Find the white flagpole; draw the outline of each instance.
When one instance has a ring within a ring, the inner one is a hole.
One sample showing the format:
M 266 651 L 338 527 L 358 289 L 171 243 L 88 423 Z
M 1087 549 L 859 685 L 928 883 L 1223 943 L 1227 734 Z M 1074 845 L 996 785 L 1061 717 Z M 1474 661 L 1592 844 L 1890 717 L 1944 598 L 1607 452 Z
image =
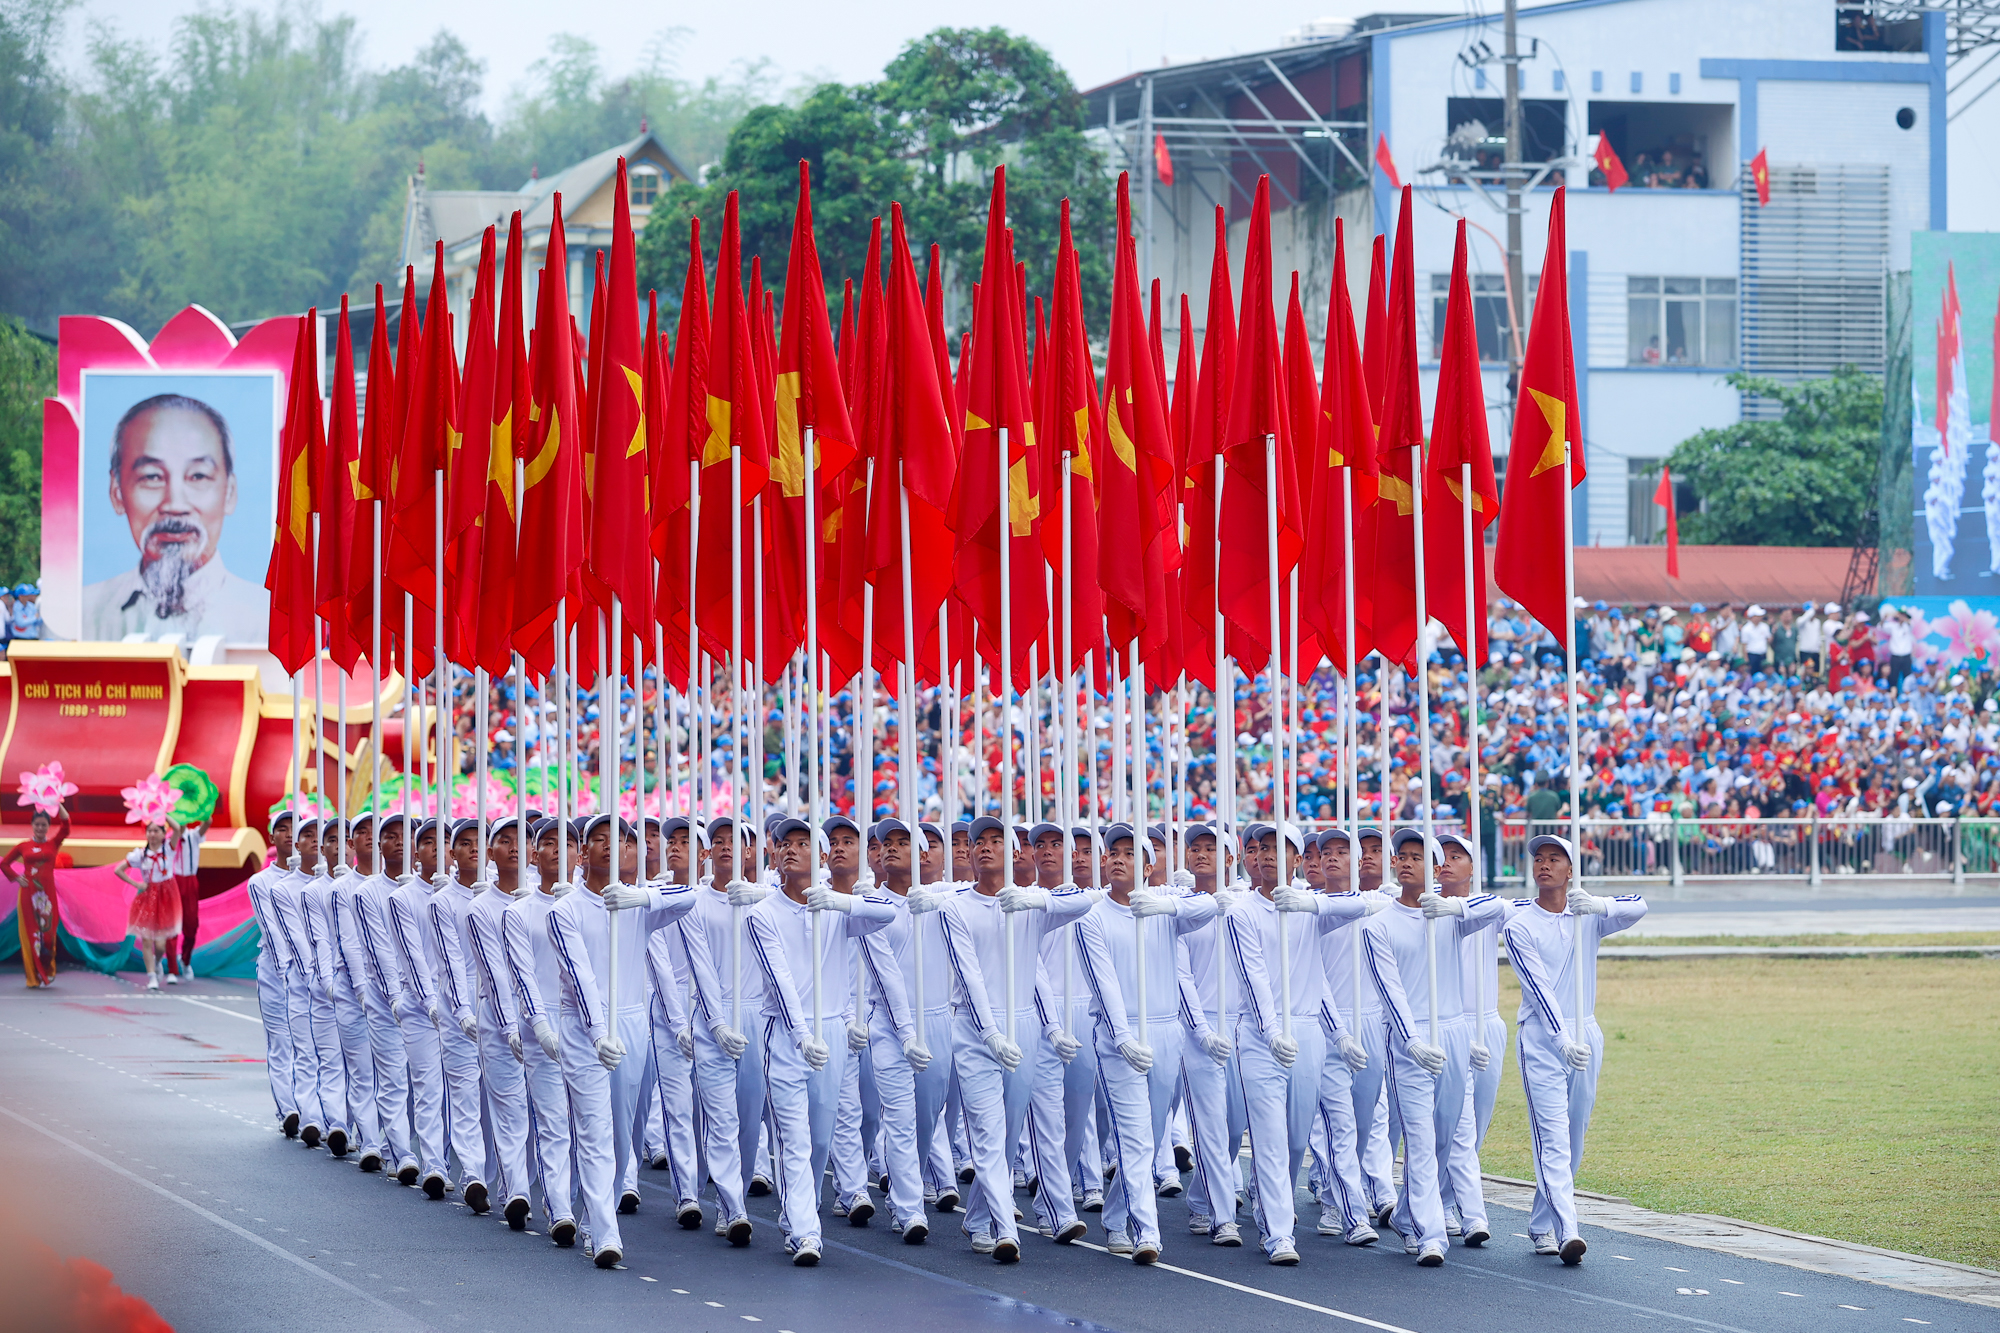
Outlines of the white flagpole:
M 741 687 L 742 655 L 742 611 L 741 550 L 742 504 L 741 446 L 731 443 L 730 578 L 731 632 L 730 737 L 728 746 L 731 784 L 731 832 L 733 872 L 737 880 L 750 880 L 743 865 L 744 843 L 741 826 L 744 814 L 740 757 L 742 710 Z M 730 949 L 731 985 L 731 1028 L 741 1032 L 742 909 L 733 907 Z
M 1212 699 L 1215 709 L 1215 780 L 1214 784 L 1217 888 L 1220 893 L 1232 889 L 1230 841 L 1233 835 L 1234 797 L 1234 663 L 1225 658 L 1225 629 L 1221 601 L 1220 577 L 1222 502 L 1225 466 L 1220 453 L 1213 461 L 1213 532 L 1215 539 L 1212 594 L 1214 599 L 1212 657 L 1215 681 Z M 1219 937 L 1215 955 L 1219 1015 L 1224 1036 L 1233 1030 L 1228 989 L 1229 970 L 1226 964 L 1226 951 Z
M 1012 727 L 1010 713 L 1012 659 L 1011 592 L 1011 509 L 1009 487 L 1009 428 L 998 428 L 996 518 L 1000 594 L 999 625 L 1000 660 L 997 666 L 998 729 L 1001 785 L 999 811 L 1003 832 L 1003 860 L 1010 862 L 1007 845 L 1013 825 L 1013 800 Z M 1006 978 L 1006 1032 L 1010 1041 L 1016 1040 L 1016 931 L 1012 914 L 1003 914 Z M 1002 883 L 1011 882 L 1010 863 Z
M 371 644 L 369 656 L 371 671 L 371 712 L 370 735 L 371 768 L 370 785 L 370 809 L 379 816 L 381 800 L 380 787 L 382 771 L 382 689 L 381 656 L 382 651 L 381 564 L 381 535 L 382 503 L 373 500 L 373 519 L 371 535 Z M 385 871 L 378 849 L 372 869 L 378 874 Z M 376 845 L 379 849 L 379 828 Z
M 1572 849 L 1572 887 L 1583 887 L 1583 855 L 1580 809 L 1579 731 L 1574 607 L 1575 585 L 1573 490 L 1573 451 L 1565 439 L 1562 506 L 1564 530 L 1564 603 L 1566 659 L 1566 710 L 1568 734 L 1568 771 L 1570 803 L 1570 838 Z M 1573 921 L 1573 975 L 1576 1023 L 1580 1041 L 1588 1041 L 1584 1028 L 1584 961 L 1583 923 L 1580 916 Z
M 1284 797 L 1284 772 L 1281 760 L 1283 680 L 1281 599 L 1277 493 L 1279 481 L 1275 433 L 1265 434 L 1267 550 L 1271 645 L 1270 665 L 1271 805 L 1277 888 L 1289 884 Z M 1288 912 L 1279 914 L 1280 987 L 1283 995 L 1277 1002 L 1284 1036 L 1291 1036 L 1292 1002 Z
M 434 665 L 438 736 L 438 753 L 434 776 L 437 780 L 436 816 L 438 820 L 439 864 L 443 864 L 449 846 L 445 828 L 449 806 L 449 795 L 455 773 L 447 773 L 447 757 L 448 741 L 455 741 L 455 711 L 449 686 L 445 642 L 445 569 L 444 558 L 445 470 L 441 467 L 434 471 L 434 566 L 435 570 Z
M 761 493 L 752 498 L 752 593 L 751 670 L 745 690 L 752 702 L 745 741 L 748 751 L 748 771 L 744 780 L 749 784 L 753 826 L 761 837 L 765 826 L 764 771 L 764 597 Z
M 1465 461 L 1461 466 L 1462 531 L 1467 642 L 1464 647 L 1468 684 L 1466 718 L 1467 786 L 1466 809 L 1467 835 L 1473 849 L 1475 893 L 1485 891 L 1485 874 L 1479 812 L 1482 793 L 1480 788 L 1478 719 L 1479 711 L 1479 664 L 1477 653 L 1479 640 L 1477 570 L 1475 559 L 1473 509 L 1474 499 L 1471 464 Z M 1498 948 L 1497 937 L 1489 947 Z
M 573 720 L 569 706 L 569 685 L 571 677 L 569 658 L 569 628 L 566 622 L 566 598 L 558 598 L 554 631 L 554 673 L 549 685 L 557 703 L 554 767 L 557 817 L 561 825 L 558 836 L 559 879 L 566 884 L 570 876 L 570 837 L 568 826 L 570 817 L 569 782 L 571 767 L 568 751 Z
M 486 874 L 488 848 L 487 839 L 487 782 L 489 715 L 488 676 L 484 667 L 475 666 L 476 722 L 476 817 L 478 827 L 475 883 L 483 880 Z
M 1356 640 L 1353 524 L 1355 520 L 1353 503 L 1351 466 L 1341 467 L 1342 486 L 1343 576 L 1344 645 L 1346 696 L 1343 725 L 1346 754 L 1345 777 L 1350 793 L 1348 804 L 1349 854 L 1349 891 L 1359 893 L 1360 827 L 1360 780 L 1358 758 L 1358 704 Z M 1359 926 L 1351 930 L 1352 972 L 1351 1012 L 1357 1024 L 1361 1009 L 1362 937 Z
M 1063 729 L 1063 832 L 1065 880 L 1074 876 L 1074 831 L 1079 819 L 1079 775 L 1077 745 L 1077 682 L 1074 670 L 1073 577 L 1072 455 L 1064 451 L 1061 458 L 1062 503 L 1061 518 L 1062 597 L 1060 609 L 1062 646 L 1057 678 L 1062 682 L 1061 721 Z M 1062 1025 L 1066 1031 L 1072 1020 L 1072 959 L 1075 931 L 1073 922 L 1063 928 Z
M 713 815 L 712 802 L 706 799 L 711 765 L 708 724 L 713 698 L 707 679 L 707 668 L 700 654 L 697 609 L 700 490 L 700 461 L 689 460 L 688 591 L 687 690 L 683 698 L 688 710 L 687 735 L 689 778 L 689 816 L 694 818 L 700 796 L 699 815 L 704 824 Z M 695 864 L 696 828 L 690 825 L 690 878 Z M 697 720 L 697 700 L 701 715 Z
M 1417 628 L 1415 688 L 1417 692 L 1418 722 L 1417 734 L 1422 797 L 1423 869 L 1426 892 L 1430 887 L 1431 862 L 1434 828 L 1434 804 L 1431 791 L 1431 746 L 1426 655 L 1423 642 L 1428 621 L 1426 600 L 1423 503 L 1424 473 L 1423 450 L 1418 446 L 1412 446 L 1410 489 L 1413 497 L 1415 612 Z M 1426 965 L 1429 996 L 1429 1038 L 1431 1045 L 1438 1045 L 1436 920 L 1425 918 Z
M 519 653 L 510 653 L 515 695 L 514 722 L 514 771 L 516 795 L 517 843 L 524 851 L 520 862 L 525 868 L 531 851 L 525 817 L 527 795 L 526 750 L 525 735 L 528 704 L 528 684 L 524 660 Z M 515 458 L 513 482 L 513 513 L 516 517 L 513 534 L 517 568 L 520 549 L 521 514 L 525 485 L 525 459 Z
M 413 781 L 421 781 L 422 756 L 421 747 L 421 686 L 416 674 L 413 638 L 414 599 L 406 591 L 403 596 L 405 629 L 403 637 L 405 668 L 404 732 L 402 742 L 402 781 L 400 785 L 400 799 L 404 838 L 402 874 L 412 874 L 415 843 L 409 820 L 410 793 Z M 376 547 L 377 596 L 379 601 L 380 546 L 378 537 Z M 376 531 L 380 532 L 381 506 L 378 501 Z
M 605 673 L 602 640 L 600 640 L 600 716 L 607 720 L 609 744 L 599 750 L 601 804 L 610 817 L 611 853 L 609 883 L 614 886 L 621 884 L 621 841 L 620 836 L 622 769 L 621 746 L 622 677 L 620 660 L 623 634 L 621 600 L 614 594 L 611 599 L 609 647 L 610 658 L 609 673 Z M 608 991 L 608 1033 L 614 1041 L 619 1037 L 618 947 L 617 912 L 610 909 L 607 913 Z M 598 620 L 602 634 L 603 620 L 601 611 Z
M 1145 885 L 1143 851 L 1149 844 L 1145 824 L 1144 787 L 1145 775 L 1144 726 L 1144 667 L 1138 656 L 1139 641 L 1136 635 L 1128 645 L 1128 682 L 1133 702 L 1133 714 L 1128 730 L 1131 744 L 1133 853 L 1135 888 Z M 1147 932 L 1144 921 L 1135 915 L 1135 970 L 1138 1007 L 1138 1037 L 1141 1045 L 1147 1045 L 1147 997 L 1145 948 Z
M 823 800 L 827 778 L 820 759 L 821 704 L 818 653 L 818 609 L 817 588 L 821 535 L 817 521 L 816 428 L 808 423 L 803 432 L 804 487 L 803 494 L 805 541 L 802 545 L 804 558 L 805 632 L 804 642 L 806 709 L 810 747 L 809 763 L 810 775 L 806 793 L 806 818 L 816 831 L 822 827 L 826 814 Z M 858 822 L 866 837 L 866 827 Z
M 898 472 L 900 515 L 901 594 L 904 643 L 904 660 L 899 682 L 901 693 L 899 740 L 901 755 L 898 788 L 904 821 L 909 828 L 912 884 L 916 891 L 922 890 L 922 858 L 918 855 L 919 813 L 917 804 L 916 709 L 915 652 L 912 561 L 909 509 L 909 493 L 903 464 L 899 459 Z M 921 922 L 913 914 L 911 924 L 915 976 L 912 988 L 915 1004 L 913 1017 L 920 1044 L 924 1041 L 925 1003 Z

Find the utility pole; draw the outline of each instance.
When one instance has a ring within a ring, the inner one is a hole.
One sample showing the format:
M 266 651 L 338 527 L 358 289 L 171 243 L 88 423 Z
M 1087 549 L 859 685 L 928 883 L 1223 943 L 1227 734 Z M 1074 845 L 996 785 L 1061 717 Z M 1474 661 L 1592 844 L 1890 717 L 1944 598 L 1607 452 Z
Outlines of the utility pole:
M 1506 140 L 1506 194 L 1509 336 L 1507 340 L 1509 412 L 1508 421 L 1513 419 L 1521 369 L 1519 348 L 1523 345 L 1525 282 L 1522 254 L 1523 244 L 1523 211 L 1521 186 L 1526 174 L 1520 91 L 1520 59 L 1517 43 L 1517 0 L 1504 0 L 1504 125 Z

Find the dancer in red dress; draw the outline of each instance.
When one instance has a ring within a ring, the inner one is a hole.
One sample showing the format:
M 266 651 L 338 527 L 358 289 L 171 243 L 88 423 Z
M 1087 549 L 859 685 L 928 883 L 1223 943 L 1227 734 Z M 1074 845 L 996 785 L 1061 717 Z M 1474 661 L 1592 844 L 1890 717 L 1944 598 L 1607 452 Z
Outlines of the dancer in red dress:
M 160 989 L 163 960 L 173 954 L 175 938 L 181 934 L 181 898 L 169 848 L 167 827 L 160 824 L 147 825 L 147 847 L 128 853 L 127 862 L 114 871 L 118 878 L 138 890 L 129 910 L 128 930 L 140 943 L 148 974 L 147 990 Z
M 18 919 L 25 980 L 29 988 L 51 985 L 56 974 L 56 953 L 60 910 L 53 874 L 62 845 L 72 829 L 66 806 L 58 809 L 59 822 L 52 828 L 49 814 L 37 810 L 31 821 L 31 839 L 18 843 L 0 857 L 0 873 L 13 878 L 18 886 Z

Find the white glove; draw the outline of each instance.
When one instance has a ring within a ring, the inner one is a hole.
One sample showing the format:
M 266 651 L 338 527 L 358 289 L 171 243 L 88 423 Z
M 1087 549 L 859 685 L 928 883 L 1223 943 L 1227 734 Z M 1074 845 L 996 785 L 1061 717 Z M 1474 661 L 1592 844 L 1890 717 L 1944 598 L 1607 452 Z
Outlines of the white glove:
M 1225 1065 L 1233 1053 L 1233 1045 L 1225 1036 L 1212 1030 L 1199 1033 L 1198 1040 L 1201 1047 L 1218 1065 Z
M 1372 916 L 1386 909 L 1390 900 L 1388 896 L 1378 891 L 1372 891 L 1361 894 L 1366 915 Z
M 691 1060 L 694 1056 L 695 1050 L 694 1035 L 691 1027 L 679 1029 L 676 1035 L 676 1041 L 683 1057 Z
M 1222 887 L 1214 895 L 1218 911 L 1224 914 L 1240 909 L 1247 900 L 1247 895 Z
M 1455 897 L 1447 897 L 1434 891 L 1427 891 L 1419 896 L 1419 905 L 1426 919 L 1436 919 L 1446 917 L 1463 917 L 1466 899 Z
M 770 889 L 747 881 L 737 880 L 728 885 L 727 895 L 730 906 L 746 908 L 754 906 L 768 896 Z
M 868 1048 L 869 1043 L 869 1034 L 866 1027 L 858 1024 L 851 1024 L 847 1029 L 847 1043 L 849 1051 L 853 1053 L 858 1053 Z
M 800 1053 L 811 1071 L 818 1072 L 824 1069 L 830 1059 L 831 1049 L 825 1042 L 816 1036 L 807 1035 L 800 1044 Z
M 440 1010 L 435 1002 L 432 1002 L 427 1005 L 426 1011 L 427 1017 L 434 1027 L 439 1024 L 440 1016 Z
M 1592 895 L 1574 884 L 1568 891 L 1567 906 L 1572 913 L 1578 915 L 1604 915 L 1608 913 L 1609 899 Z
M 1079 890 L 1092 908 L 1106 899 L 1108 895 L 1108 890 L 1100 888 L 1080 889 Z
M 560 1046 L 556 1031 L 547 1020 L 537 1020 L 533 1027 L 534 1036 L 548 1058 L 553 1061 L 560 1060 Z
M 1592 1050 L 1586 1045 L 1565 1041 L 1562 1046 L 1561 1051 L 1564 1062 L 1574 1071 L 1581 1072 L 1588 1070 Z
M 549 895 L 553 898 L 560 899 L 575 890 L 575 882 L 558 879 L 547 887 Z
M 1368 1056 L 1362 1044 L 1352 1034 L 1343 1034 L 1337 1045 L 1337 1053 L 1352 1072 L 1363 1072 L 1368 1066 Z
M 926 1069 L 932 1058 L 930 1051 L 917 1039 L 913 1038 L 903 1044 L 903 1052 L 913 1071 L 922 1072 Z
M 854 895 L 838 893 L 826 886 L 816 884 L 807 890 L 807 907 L 814 912 L 834 911 L 851 914 L 854 904 Z
M 1009 1073 L 1018 1068 L 1023 1058 L 1023 1053 L 1018 1044 L 1006 1037 L 1004 1033 L 996 1030 L 985 1039 L 985 1044 L 997 1062 Z
M 1268 1043 L 1272 1053 L 1282 1066 L 1290 1069 L 1299 1054 L 1299 1044 L 1295 1038 L 1280 1033 L 1269 1038 Z
M 711 1034 L 717 1045 L 733 1060 L 739 1059 L 747 1049 L 747 1037 L 724 1023 L 715 1025 L 711 1030 Z
M 1133 1040 L 1129 1040 L 1120 1044 L 1119 1052 L 1135 1072 L 1141 1074 L 1147 1073 L 1153 1065 L 1154 1053 L 1151 1047 Z
M 470 1015 L 466 1015 L 459 1020 L 459 1026 L 468 1039 L 477 1040 L 478 1036 L 478 1029 L 476 1019 Z
M 944 906 L 947 897 L 946 893 L 928 891 L 912 888 L 907 895 L 907 906 L 912 915 L 920 915 L 939 910 Z
M 1180 869 L 1171 873 L 1168 880 L 1171 886 L 1182 889 L 1191 889 L 1195 887 L 1196 882 L 1192 872 L 1185 869 Z
M 625 1054 L 625 1050 L 621 1042 L 615 1037 L 608 1036 L 595 1042 L 595 1051 L 600 1062 L 606 1070 L 615 1070 Z
M 1178 900 L 1140 887 L 1130 895 L 1130 909 L 1136 919 L 1176 914 Z
M 1052 895 L 1048 890 L 1033 886 L 1016 886 L 1010 885 L 1002 889 L 998 895 L 999 905 L 1003 913 L 1015 913 L 1052 907 Z
M 523 1045 L 518 1031 L 510 1029 L 506 1035 L 507 1042 L 513 1057 L 519 1063 L 524 1063 Z
M 1407 1046 L 1407 1052 L 1418 1065 L 1433 1075 L 1440 1074 L 1448 1058 L 1444 1048 L 1420 1039 L 1412 1039 Z
M 1491 1056 L 1490 1050 L 1482 1044 L 1474 1043 L 1469 1046 L 1471 1068 L 1477 1071 L 1484 1071 L 1489 1067 Z
M 1059 1026 L 1049 1028 L 1046 1035 L 1051 1045 L 1064 1064 L 1070 1063 L 1081 1050 L 1081 1043 L 1071 1034 Z
M 1274 904 L 1280 912 L 1317 914 L 1319 907 L 1318 899 L 1322 896 L 1314 892 L 1308 887 L 1302 887 L 1296 883 L 1275 889 L 1273 897 Z
M 652 899 L 651 891 L 636 885 L 614 884 L 606 887 L 601 896 L 604 904 L 610 910 L 625 910 L 650 906 Z

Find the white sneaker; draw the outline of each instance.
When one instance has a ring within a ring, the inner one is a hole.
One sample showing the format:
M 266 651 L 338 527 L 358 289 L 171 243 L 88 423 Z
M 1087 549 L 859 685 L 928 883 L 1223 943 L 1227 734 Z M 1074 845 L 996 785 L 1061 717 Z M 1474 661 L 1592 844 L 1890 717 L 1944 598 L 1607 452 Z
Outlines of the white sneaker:
M 1289 1240 L 1280 1240 L 1268 1258 L 1268 1263 L 1274 1266 L 1296 1266 L 1299 1262 L 1299 1255 L 1293 1242 Z
M 1420 1253 L 1419 1237 L 1414 1233 L 1403 1238 L 1404 1252 L 1409 1255 L 1416 1255 Z
M 1560 1252 L 1553 1233 L 1533 1233 L 1530 1237 L 1534 1252 L 1538 1255 L 1556 1255 Z
M 1444 1245 L 1434 1241 L 1424 1245 L 1418 1260 L 1419 1266 L 1428 1267 L 1437 1267 L 1442 1265 L 1444 1261 Z
M 849 1212 L 849 1206 L 846 1200 L 837 1200 L 832 1207 L 831 1211 L 834 1216 L 844 1218 L 848 1216 Z
M 1346 1229 L 1344 1221 L 1336 1211 L 1330 1208 L 1322 1208 L 1317 1228 L 1318 1234 L 1325 1236 L 1335 1236 L 1342 1235 Z
M 1134 1246 L 1129 1233 L 1123 1231 L 1109 1232 L 1106 1241 L 1106 1249 L 1110 1254 L 1122 1256 L 1128 1256 L 1134 1254 Z
M 1157 1262 L 1161 1253 L 1161 1244 L 1156 1241 L 1140 1241 L 1133 1252 L 1133 1260 L 1136 1265 L 1150 1265 Z
M 1491 1239 L 1491 1233 L 1485 1221 L 1474 1221 L 1465 1226 L 1463 1236 L 1463 1245 L 1472 1248 L 1479 1248 Z
M 1018 1191 L 1028 1189 L 1028 1180 L 1026 1171 L 1016 1168 L 1013 1172 L 1013 1188 Z
M 1184 1190 L 1181 1181 L 1176 1176 L 1165 1176 L 1158 1179 L 1156 1183 L 1156 1195 L 1160 1198 L 1172 1198 L 1179 1197 Z
M 1207 1235 L 1213 1228 L 1212 1219 L 1206 1215 L 1190 1213 L 1188 1224 L 1188 1230 L 1190 1234 L 1199 1235 Z
M 1351 1246 L 1365 1246 L 1376 1242 L 1380 1238 L 1378 1232 L 1366 1223 L 1359 1223 L 1346 1234 L 1345 1243 Z
M 1215 1229 L 1211 1242 L 1214 1246 L 1233 1248 L 1240 1247 L 1242 1243 L 1238 1225 L 1233 1222 L 1226 1222 Z
M 1102 1189 L 1090 1189 L 1085 1192 L 1079 1208 L 1080 1212 L 1097 1213 L 1102 1213 L 1104 1205 L 1104 1197 Z
M 1463 1234 L 1463 1226 L 1459 1212 L 1455 1208 L 1446 1214 L 1446 1230 L 1448 1236 L 1457 1236 Z
M 165 979 L 167 984 L 172 985 L 178 985 L 181 981 L 181 975 L 177 972 L 169 972 Z
M 982 1232 L 971 1236 L 971 1247 L 976 1253 L 985 1254 L 990 1254 L 994 1252 L 997 1243 L 994 1237 L 989 1233 Z
M 150 974 L 145 989 L 152 991 L 156 991 L 161 988 L 159 979 L 157 975 Z
M 815 1237 L 802 1241 L 793 1252 L 792 1261 L 795 1266 L 804 1267 L 816 1266 L 820 1262 L 821 1256 L 819 1239 Z

